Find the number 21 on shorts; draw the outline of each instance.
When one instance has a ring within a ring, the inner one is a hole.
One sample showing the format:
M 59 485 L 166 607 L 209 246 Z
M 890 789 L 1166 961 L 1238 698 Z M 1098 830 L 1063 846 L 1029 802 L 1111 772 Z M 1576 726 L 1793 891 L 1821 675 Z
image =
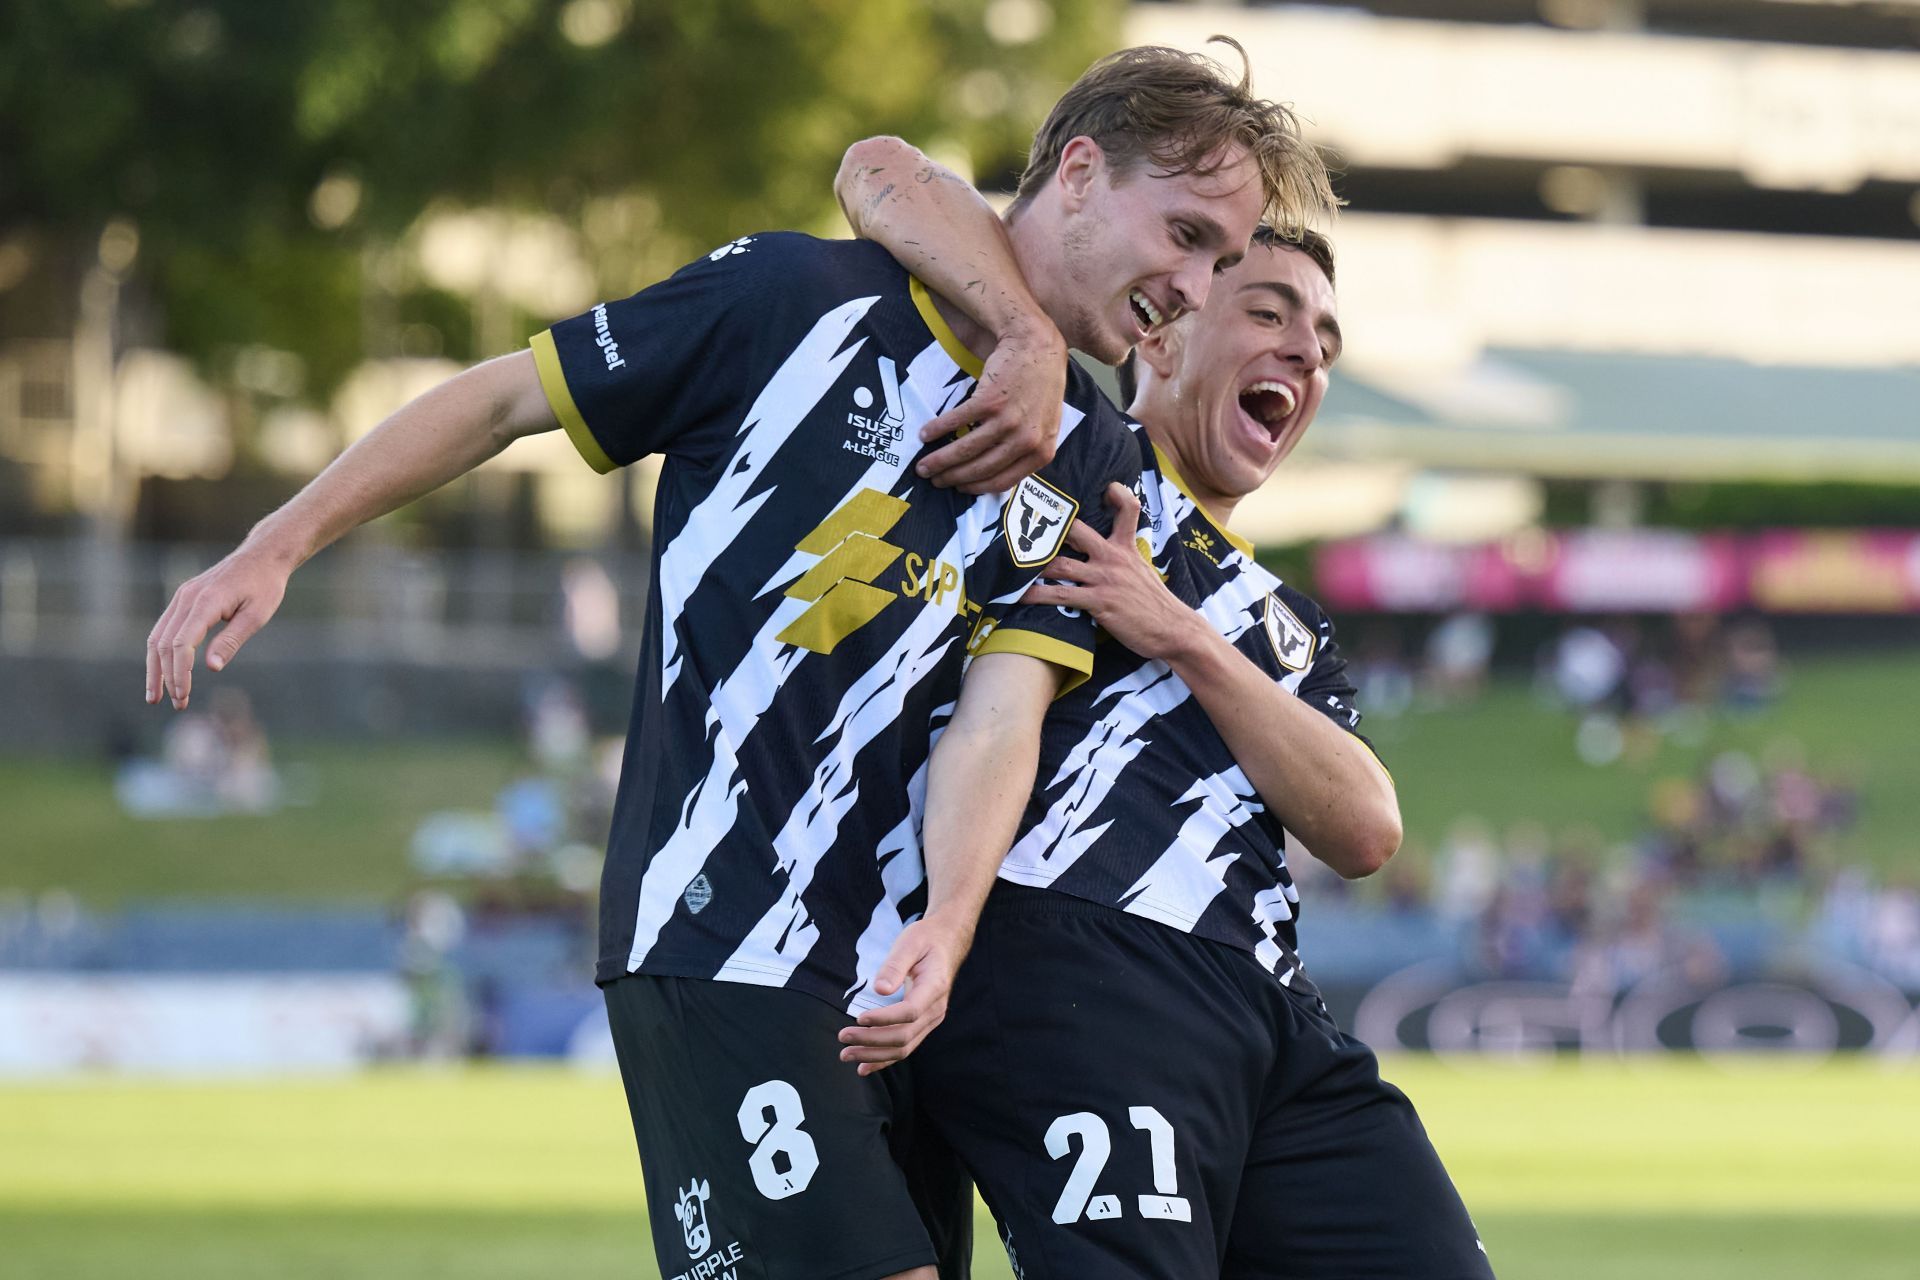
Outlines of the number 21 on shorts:
M 1051 1123 L 1045 1136 L 1046 1151 L 1056 1161 L 1069 1154 L 1073 1138 L 1079 1138 L 1080 1151 L 1051 1216 L 1056 1224 L 1069 1225 L 1085 1218 L 1090 1221 L 1117 1218 L 1124 1214 L 1120 1197 L 1110 1194 L 1094 1195 L 1094 1187 L 1111 1154 L 1111 1138 L 1105 1120 L 1092 1112 L 1081 1112 L 1060 1116 Z M 1152 1164 L 1152 1177 L 1156 1194 L 1140 1194 L 1137 1198 L 1138 1212 L 1144 1218 L 1185 1222 L 1191 1222 L 1190 1201 L 1178 1195 L 1174 1128 L 1154 1106 L 1132 1106 L 1127 1114 L 1133 1127 L 1148 1134 Z
M 743 1140 L 755 1145 L 748 1162 L 757 1190 L 769 1200 L 781 1200 L 805 1190 L 819 1166 L 818 1152 L 812 1137 L 799 1127 L 806 1120 L 799 1092 L 789 1083 L 775 1078 L 753 1087 L 745 1094 L 736 1116 Z

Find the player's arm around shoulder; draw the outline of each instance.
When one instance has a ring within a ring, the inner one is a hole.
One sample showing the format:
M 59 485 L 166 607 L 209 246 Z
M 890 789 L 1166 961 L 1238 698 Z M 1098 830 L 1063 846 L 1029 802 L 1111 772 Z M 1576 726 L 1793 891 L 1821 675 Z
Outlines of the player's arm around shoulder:
M 836 196 L 855 235 L 881 245 L 912 275 L 992 337 L 993 343 L 972 396 L 955 409 L 928 422 L 919 433 L 923 444 L 958 436 L 920 461 L 916 470 L 937 485 L 979 494 L 1004 491 L 1052 459 L 1057 444 L 1068 356 L 1065 340 L 1029 289 L 1000 218 L 972 186 L 901 139 L 876 136 L 849 148 L 835 181 Z
M 907 1057 L 944 1018 L 952 982 L 971 945 L 977 921 L 1031 793 L 1037 769 L 1042 721 L 1065 673 L 1061 667 L 1020 653 L 988 653 L 971 660 L 955 712 L 929 758 L 922 842 L 928 882 L 927 911 L 901 934 L 875 978 L 874 991 L 889 996 L 905 986 L 907 995 L 895 1004 L 863 1012 L 856 1025 L 841 1031 L 842 1061 L 859 1063 L 860 1074 L 869 1074 Z
M 542 388 L 531 351 L 521 351 L 474 366 L 402 407 L 346 451 L 283 506 L 262 520 L 232 553 L 179 588 L 146 639 L 145 699 L 150 705 L 168 696 L 176 710 L 184 709 L 190 700 L 195 654 L 214 625 L 226 624 L 208 648 L 207 667 L 221 671 L 277 611 L 292 573 L 311 556 L 356 526 L 393 510 L 481 464 L 520 437 L 553 429 L 559 425 Z

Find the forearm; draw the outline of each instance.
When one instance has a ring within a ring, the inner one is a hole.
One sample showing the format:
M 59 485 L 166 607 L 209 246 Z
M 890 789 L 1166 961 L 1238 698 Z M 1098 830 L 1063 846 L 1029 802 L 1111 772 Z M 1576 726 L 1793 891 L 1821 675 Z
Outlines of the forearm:
M 503 450 L 513 439 L 557 426 L 539 388 L 530 352 L 520 352 L 473 368 L 407 403 L 349 448 L 292 499 L 254 526 L 240 550 L 273 559 L 290 571 L 353 528 L 396 509 L 462 475 Z
M 927 920 L 941 920 L 969 935 L 1016 832 L 1033 787 L 1037 766 L 1042 718 L 1059 682 L 1056 670 L 1034 659 L 1012 654 L 992 654 L 976 659 L 952 721 L 935 746 L 929 761 L 922 844 L 928 882 Z
M 1194 613 L 1195 626 L 1185 629 L 1164 658 L 1190 689 L 1270 811 L 1319 858 L 1348 879 L 1378 871 L 1399 847 L 1401 827 L 1397 798 L 1390 778 L 1366 745 L 1276 683 Z
M 1016 260 L 1004 224 L 974 187 L 899 138 L 881 137 L 860 141 L 847 151 L 835 184 L 836 195 L 855 235 L 879 243 L 912 274 L 997 337 L 1025 330 L 1054 328 L 1029 289 Z

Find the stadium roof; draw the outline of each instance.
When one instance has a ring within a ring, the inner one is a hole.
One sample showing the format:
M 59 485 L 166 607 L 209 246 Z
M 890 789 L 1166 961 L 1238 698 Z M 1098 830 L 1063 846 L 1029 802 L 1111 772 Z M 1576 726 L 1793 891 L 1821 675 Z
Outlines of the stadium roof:
M 1324 457 L 1557 476 L 1696 479 L 1888 480 L 1920 482 L 1920 369 L 1757 365 L 1732 360 L 1495 348 L 1458 373 L 1395 375 L 1372 369 L 1342 369 L 1302 452 Z

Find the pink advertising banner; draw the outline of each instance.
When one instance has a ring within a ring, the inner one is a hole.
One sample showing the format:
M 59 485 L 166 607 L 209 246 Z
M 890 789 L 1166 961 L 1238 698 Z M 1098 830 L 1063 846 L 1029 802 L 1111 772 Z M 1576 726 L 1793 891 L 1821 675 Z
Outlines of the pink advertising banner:
M 1459 609 L 1588 613 L 1723 611 L 1746 607 L 1772 612 L 1863 613 L 1920 612 L 1920 532 L 1888 530 L 1782 530 L 1748 534 L 1704 534 L 1667 530 L 1586 530 L 1553 533 L 1531 531 L 1491 544 L 1444 544 L 1398 535 L 1383 535 L 1327 544 L 1317 553 L 1316 576 L 1320 599 L 1327 607 L 1395 612 L 1441 612 Z

